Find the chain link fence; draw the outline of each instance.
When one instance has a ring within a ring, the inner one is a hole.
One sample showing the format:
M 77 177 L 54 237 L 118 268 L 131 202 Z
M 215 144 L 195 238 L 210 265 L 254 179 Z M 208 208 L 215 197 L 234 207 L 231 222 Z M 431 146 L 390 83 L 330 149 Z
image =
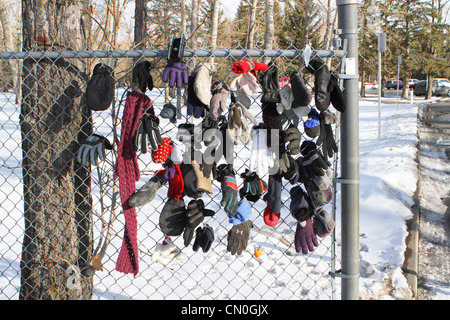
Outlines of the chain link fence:
M 139 61 L 151 61 L 154 90 L 144 92 L 150 98 L 156 115 L 160 114 L 164 104 L 173 103 L 179 111 L 176 124 L 159 116 L 161 135 L 175 140 L 179 125 L 188 122 L 198 124 L 202 120 L 186 116 L 185 89 L 172 91 L 160 78 L 166 64 L 167 50 L 153 50 L 62 52 L 49 50 L 30 52 L 2 53 L 0 63 L 0 145 L 0 299 L 168 299 L 335 299 L 338 291 L 333 274 L 337 267 L 339 222 L 336 218 L 337 188 L 332 184 L 332 200 L 323 207 L 338 222 L 334 233 L 319 240 L 319 246 L 309 254 L 295 253 L 294 236 L 297 222 L 290 213 L 290 190 L 295 186 L 283 178 L 282 208 L 279 222 L 273 227 L 266 225 L 263 218 L 266 203 L 262 198 L 252 204 L 251 219 L 253 223 L 247 249 L 240 255 L 232 255 L 227 250 L 227 235 L 232 225 L 221 205 L 221 184 L 212 180 L 213 193 L 200 196 L 206 207 L 216 214 L 203 220 L 214 229 L 214 241 L 209 252 L 193 251 L 192 244 L 185 248 L 182 235 L 171 239 L 180 252 L 176 257 L 155 257 L 155 250 L 165 239 L 159 225 L 159 217 L 167 198 L 167 186 L 160 188 L 152 202 L 137 208 L 139 271 L 136 277 L 115 270 L 125 231 L 125 221 L 119 196 L 120 186 L 114 172 L 117 160 L 124 106 L 132 84 L 132 70 Z M 280 88 L 287 84 L 292 71 L 299 69 L 303 62 L 303 52 L 295 47 L 288 50 L 187 50 L 184 57 L 191 69 L 200 62 L 213 61 L 212 82 L 222 81 L 229 85 L 233 79 L 229 74 L 233 63 L 240 60 L 274 61 L 278 69 Z M 105 111 L 86 110 L 84 93 L 93 67 L 100 62 L 113 67 L 115 82 L 115 94 L 111 106 Z M 76 163 L 76 153 L 82 141 L 92 133 L 103 135 L 111 142 L 113 149 L 107 150 L 106 158 L 96 166 L 84 167 Z M 234 165 L 238 187 L 242 186 L 241 174 L 248 168 L 252 142 L 245 144 L 240 141 L 234 147 Z M 163 166 L 152 161 L 151 152 L 137 154 L 141 178 L 136 183 L 136 189 L 142 187 Z M 343 52 L 314 50 L 311 58 L 317 58 L 327 64 L 332 72 L 339 74 Z M 250 110 L 258 122 L 262 122 L 260 92 L 251 96 Z M 66 146 L 55 148 L 46 136 L 49 132 L 65 139 Z M 305 117 L 301 117 L 297 128 L 303 133 L 302 140 L 313 140 L 304 133 Z M 74 190 L 63 186 L 67 180 L 76 180 L 81 187 Z M 314 84 L 314 75 L 304 72 L 305 79 L 311 90 Z M 332 161 L 333 176 L 337 177 L 338 160 L 336 154 Z M 332 128 L 339 147 L 338 122 Z M 81 196 L 70 207 L 63 201 Z M 39 198 L 42 191 L 50 193 L 51 197 Z M 263 253 L 258 259 L 254 254 L 258 247 Z M 184 197 L 186 205 L 191 199 Z M 309 108 L 314 107 L 314 98 Z M 268 175 L 263 180 L 268 183 Z

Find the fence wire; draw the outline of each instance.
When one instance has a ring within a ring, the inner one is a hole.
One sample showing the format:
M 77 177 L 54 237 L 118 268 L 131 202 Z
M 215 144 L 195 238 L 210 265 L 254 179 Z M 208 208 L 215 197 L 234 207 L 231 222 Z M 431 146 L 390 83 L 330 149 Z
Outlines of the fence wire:
M 152 202 L 137 208 L 139 271 L 136 277 L 115 270 L 124 235 L 125 221 L 119 196 L 120 187 L 115 172 L 125 102 L 132 85 L 132 69 L 143 60 L 151 61 L 154 89 L 146 92 L 160 121 L 159 126 L 161 135 L 175 140 L 179 125 L 188 122 L 199 124 L 202 119 L 186 117 L 185 88 L 172 91 L 160 78 L 166 64 L 167 50 L 158 50 L 62 52 L 50 51 L 1 53 L 0 66 L 0 121 L 1 125 L 0 148 L 0 299 L 254 299 L 258 300 L 281 299 L 335 299 L 336 289 L 334 278 L 329 274 L 336 269 L 336 230 L 329 236 L 319 239 L 319 246 L 309 254 L 295 253 L 294 236 L 297 222 L 290 213 L 290 190 L 295 186 L 283 178 L 282 208 L 279 222 L 273 227 L 265 224 L 263 217 L 267 203 L 262 198 L 252 204 L 251 219 L 253 223 L 247 249 L 240 255 L 232 255 L 227 250 L 227 235 L 232 225 L 221 204 L 221 182 L 212 180 L 213 193 L 200 196 L 206 207 L 216 214 L 203 220 L 214 230 L 214 240 L 209 252 L 193 251 L 192 244 L 185 248 L 182 236 L 170 237 L 180 253 L 174 257 L 155 256 L 155 251 L 165 240 L 159 225 L 160 214 L 167 200 L 167 186 L 160 188 Z M 191 69 L 200 62 L 214 61 L 213 82 L 222 81 L 229 85 L 233 79 L 229 74 L 233 63 L 240 60 L 274 61 L 278 69 L 280 88 L 287 84 L 292 71 L 302 68 L 303 52 L 295 48 L 284 50 L 187 50 L 185 59 Z M 95 65 L 101 62 L 112 67 L 115 81 L 114 98 L 110 107 L 104 111 L 86 111 L 83 101 L 87 83 Z M 107 150 L 106 158 L 97 165 L 88 166 L 86 173 L 76 162 L 76 154 L 81 142 L 91 133 L 103 135 L 112 143 L 113 149 Z M 243 180 L 240 176 L 249 166 L 252 142 L 245 144 L 240 141 L 234 147 L 234 165 L 238 187 L 242 187 Z M 141 176 L 135 188 L 139 189 L 163 166 L 152 161 L 151 154 L 138 152 L 137 157 Z M 339 74 L 342 51 L 313 51 L 311 58 L 318 58 L 329 66 L 332 72 Z M 51 141 L 43 139 L 46 135 L 56 132 L 68 143 L 64 156 L 54 153 Z M 159 116 L 166 102 L 177 106 L 180 111 L 175 124 Z M 258 122 L 262 122 L 261 101 L 262 92 L 250 96 L 250 110 Z M 80 208 L 66 205 L 65 199 L 73 197 L 85 194 L 86 198 L 73 203 L 88 207 L 89 214 L 82 219 L 76 218 Z M 61 229 L 59 233 L 73 232 L 87 227 L 83 247 L 76 243 L 74 234 L 56 237 L 55 229 Z M 336 186 L 332 185 L 332 201 L 322 207 L 334 218 L 336 214 Z M 61 187 L 66 180 L 82 179 L 83 192 Z M 39 195 L 42 190 L 54 195 L 50 198 L 40 198 L 24 192 L 24 182 Z M 54 172 L 58 162 L 70 158 L 69 172 Z M 314 140 L 305 134 L 303 124 L 307 117 L 302 117 L 297 127 L 302 133 L 302 140 Z M 304 71 L 307 86 L 314 87 L 314 75 Z M 338 122 L 332 128 L 339 147 Z M 337 176 L 336 155 L 332 160 L 333 176 Z M 261 249 L 263 253 L 257 259 L 254 249 Z M 23 161 L 34 157 L 35 163 Z M 184 197 L 186 205 L 192 199 Z M 45 241 L 49 244 L 38 249 Z M 313 100 L 308 108 L 315 107 Z M 268 175 L 263 178 L 267 184 Z M 232 102 L 228 97 L 227 106 Z

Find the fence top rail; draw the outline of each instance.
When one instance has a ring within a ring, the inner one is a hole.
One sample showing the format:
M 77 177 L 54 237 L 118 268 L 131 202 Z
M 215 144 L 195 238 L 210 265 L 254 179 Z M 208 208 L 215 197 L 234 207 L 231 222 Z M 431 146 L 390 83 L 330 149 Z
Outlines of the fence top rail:
M 164 58 L 168 56 L 168 50 L 104 50 L 102 51 L 99 50 L 95 51 L 33 51 L 11 52 L 0 52 L 0 59 L 24 59 L 31 58 L 36 60 L 44 58 L 53 59 L 64 58 L 68 59 L 73 58 L 137 58 L 141 57 Z M 303 57 L 303 50 L 224 50 L 220 49 L 214 50 L 199 49 L 197 50 L 185 50 L 184 55 L 186 57 L 233 57 L 237 58 L 246 57 L 283 57 L 292 59 L 300 57 Z M 346 52 L 342 50 L 313 50 L 311 54 L 311 58 L 316 56 L 325 58 L 330 57 L 343 58 Z

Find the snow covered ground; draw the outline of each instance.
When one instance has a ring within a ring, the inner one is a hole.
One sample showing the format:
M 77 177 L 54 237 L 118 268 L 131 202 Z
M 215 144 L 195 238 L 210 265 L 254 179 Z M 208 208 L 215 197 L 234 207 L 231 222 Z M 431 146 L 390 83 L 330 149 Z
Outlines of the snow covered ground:
M 295 224 L 286 212 L 277 232 L 268 238 L 263 232 L 253 232 L 248 251 L 238 258 L 226 254 L 226 229 L 222 227 L 228 223 L 224 214 L 208 221 L 215 228 L 216 236 L 215 251 L 206 254 L 183 250 L 186 259 L 181 262 L 175 260 L 152 263 L 150 256 L 141 255 L 141 273 L 136 277 L 119 275 L 114 269 L 123 231 L 120 227 L 109 248 L 112 258 L 105 262 L 103 272 L 97 272 L 94 281 L 94 299 L 188 299 L 199 296 L 204 299 L 330 299 L 329 252 L 331 237 L 325 238 L 315 252 L 307 257 L 295 253 L 285 242 L 292 243 Z M 411 104 L 382 103 L 381 139 L 378 139 L 378 106 L 376 100 L 360 100 L 360 298 L 365 299 L 411 299 L 411 293 L 401 270 L 404 259 L 405 239 L 407 235 L 406 222 L 412 215 L 411 208 L 418 178 L 418 168 L 415 160 L 417 153 L 417 121 L 418 105 Z M 21 169 L 13 169 L 21 164 L 20 129 L 18 125 L 18 108 L 12 104 L 11 94 L 0 94 L 0 127 L 2 131 L 0 147 L 0 300 L 17 299 L 20 285 L 20 259 L 23 231 L 20 177 Z M 140 244 L 142 251 L 152 252 L 156 242 L 161 241 L 161 237 L 148 231 L 157 229 L 157 216 L 163 202 L 163 194 L 153 206 L 156 210 L 144 210 L 145 214 L 138 214 L 139 232 L 146 242 Z M 336 239 L 337 269 L 339 269 L 340 247 L 340 199 L 338 194 L 335 233 Z M 264 243 L 265 261 L 260 264 L 252 255 L 253 243 Z M 340 280 L 336 279 L 336 299 L 340 298 Z M 265 204 L 261 201 L 256 204 L 258 212 L 264 211 Z M 263 228 L 262 217 L 255 217 L 255 224 Z M 441 294 L 442 299 L 450 298 L 448 290 Z M 289 202 L 288 195 L 283 195 L 286 207 Z M 175 242 L 182 248 L 182 239 Z M 146 182 L 142 178 L 137 187 Z M 273 229 L 267 229 L 265 233 L 273 233 Z M 249 155 L 239 154 L 244 159 Z M 213 188 L 218 191 L 216 183 Z

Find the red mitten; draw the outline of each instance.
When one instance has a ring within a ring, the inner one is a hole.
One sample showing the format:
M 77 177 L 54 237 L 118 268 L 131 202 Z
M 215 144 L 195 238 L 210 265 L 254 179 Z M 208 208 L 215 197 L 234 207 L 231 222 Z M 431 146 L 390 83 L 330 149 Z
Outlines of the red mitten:
M 152 149 L 152 161 L 155 163 L 164 163 L 168 158 L 170 154 L 173 150 L 173 148 L 171 145 L 171 139 L 169 138 L 164 138 L 162 139 L 163 143 L 159 145 L 157 150 L 153 151 Z
M 168 198 L 172 198 L 176 200 L 180 199 L 182 197 L 182 193 L 184 189 L 184 182 L 179 165 L 178 166 L 175 162 L 173 165 L 176 169 L 176 171 L 173 177 L 169 177 L 169 181 L 168 179 L 169 184 L 168 191 L 168 195 L 167 193 Z
M 264 222 L 269 226 L 275 226 L 278 222 L 280 217 L 280 213 L 274 213 L 269 204 L 267 204 L 267 206 L 265 210 L 264 211 Z
M 234 63 L 231 71 L 237 74 L 241 74 L 246 73 L 252 71 L 263 71 L 267 69 L 268 65 L 264 63 L 260 63 L 253 61 L 241 60 Z

